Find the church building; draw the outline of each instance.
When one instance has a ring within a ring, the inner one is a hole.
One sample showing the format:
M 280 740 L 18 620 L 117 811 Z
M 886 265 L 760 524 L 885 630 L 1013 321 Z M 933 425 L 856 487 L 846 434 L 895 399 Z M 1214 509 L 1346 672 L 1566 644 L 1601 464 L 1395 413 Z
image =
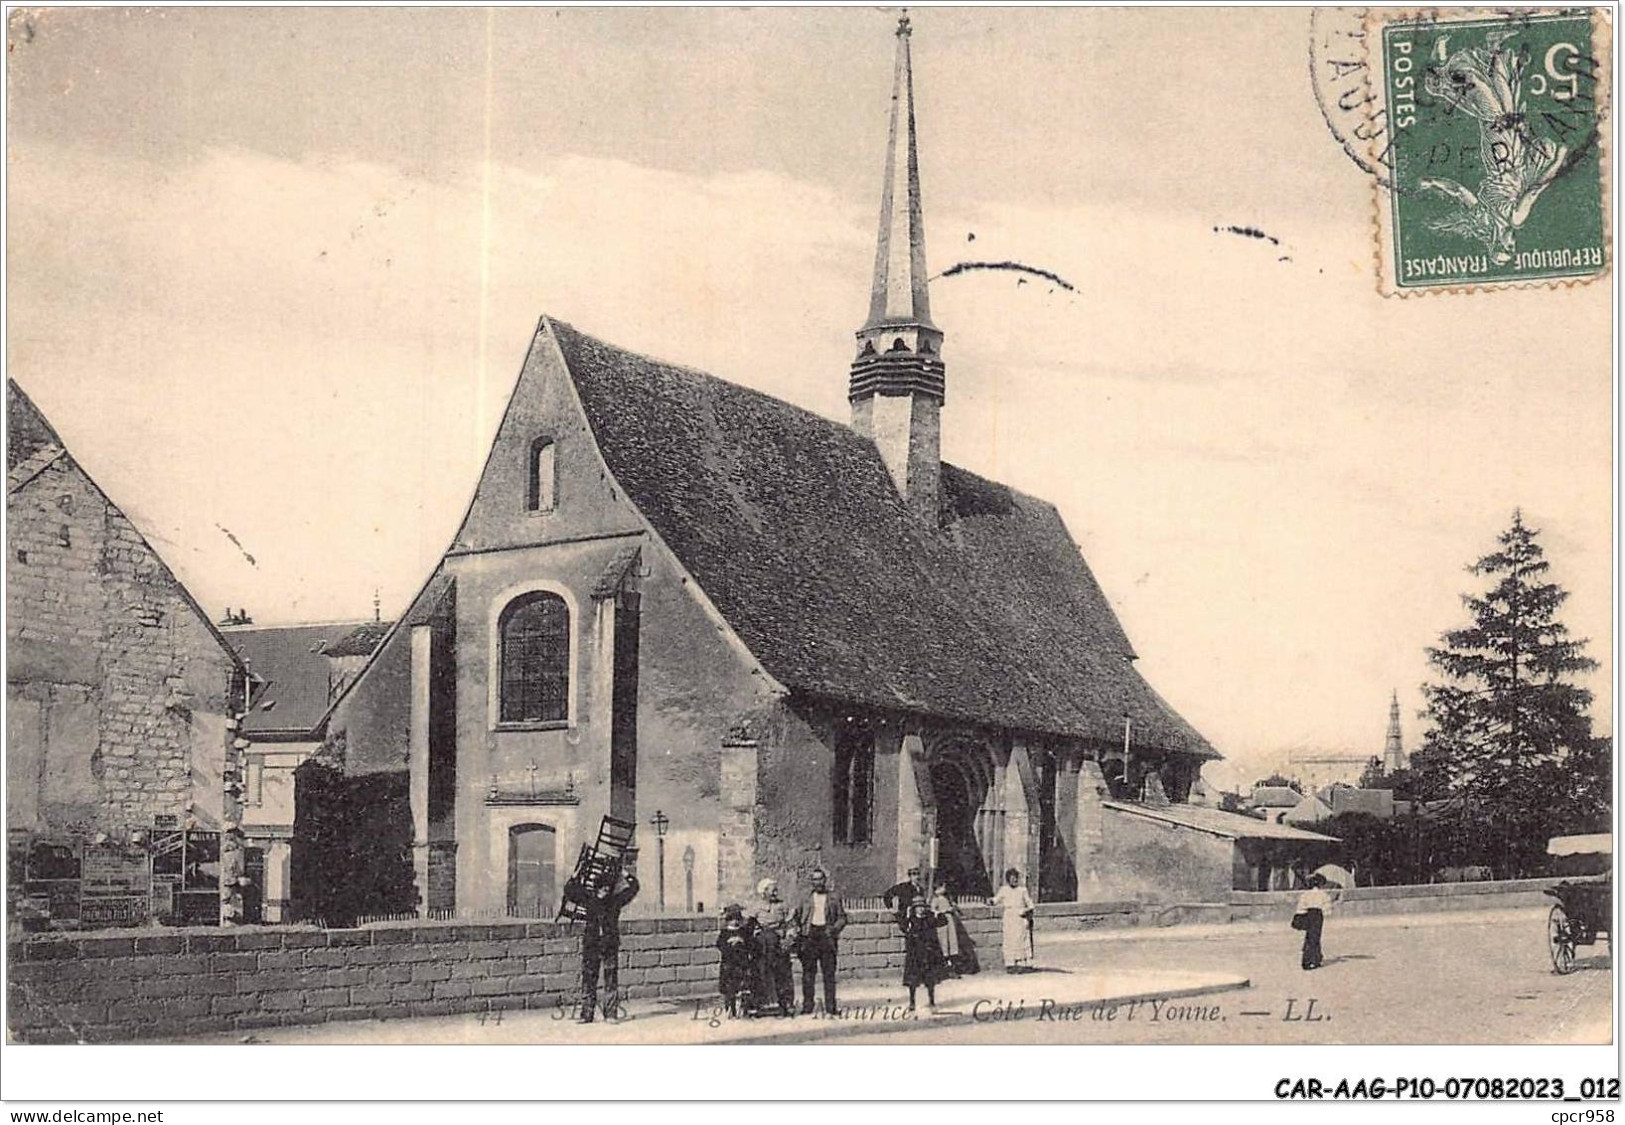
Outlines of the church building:
M 987 895 L 1012 866 L 1044 901 L 1097 896 L 1112 885 L 1109 802 L 1181 804 L 1214 749 L 1140 677 L 1134 649 L 1054 506 L 941 460 L 939 419 L 949 400 L 948 355 L 929 303 L 907 18 L 900 26 L 872 290 L 848 374 L 848 425 L 692 369 L 630 352 L 551 317 L 541 317 L 473 498 L 451 545 L 409 606 L 316 726 L 327 756 L 348 774 L 402 776 L 420 910 L 552 917 L 565 879 L 606 813 L 638 824 L 639 910 L 711 910 L 774 875 L 790 894 L 817 865 L 847 897 L 876 895 L 918 864 L 959 895 Z

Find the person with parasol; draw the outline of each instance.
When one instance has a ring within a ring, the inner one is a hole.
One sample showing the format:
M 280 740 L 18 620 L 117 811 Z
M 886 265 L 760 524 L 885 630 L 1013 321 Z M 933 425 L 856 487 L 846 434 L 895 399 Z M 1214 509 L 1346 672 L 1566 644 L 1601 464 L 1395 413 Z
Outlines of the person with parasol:
M 1301 957 L 1301 968 L 1306 971 L 1317 969 L 1323 965 L 1323 953 L 1321 939 L 1325 918 L 1337 900 L 1339 889 L 1352 883 L 1352 879 L 1346 870 L 1334 864 L 1326 864 L 1309 876 L 1307 889 L 1299 896 L 1292 926 L 1304 933 Z

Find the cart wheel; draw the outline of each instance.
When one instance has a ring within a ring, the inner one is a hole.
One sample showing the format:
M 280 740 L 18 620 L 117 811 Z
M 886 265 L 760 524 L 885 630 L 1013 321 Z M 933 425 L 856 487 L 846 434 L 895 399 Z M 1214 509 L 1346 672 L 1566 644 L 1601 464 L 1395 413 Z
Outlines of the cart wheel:
M 1551 957 L 1555 973 L 1566 974 L 1574 971 L 1575 949 L 1576 943 L 1572 925 L 1562 905 L 1552 906 L 1548 921 L 1548 937 Z

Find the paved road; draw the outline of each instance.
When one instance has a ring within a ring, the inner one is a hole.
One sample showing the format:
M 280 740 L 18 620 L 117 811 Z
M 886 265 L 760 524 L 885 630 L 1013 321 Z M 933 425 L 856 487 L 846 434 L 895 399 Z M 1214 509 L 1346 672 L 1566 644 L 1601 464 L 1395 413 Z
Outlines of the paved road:
M 1611 965 L 1602 945 L 1581 959 L 1575 974 L 1554 976 L 1546 949 L 1544 909 L 1358 918 L 1332 916 L 1325 931 L 1326 966 L 1309 974 L 1298 968 L 1298 935 L 1282 923 L 1199 926 L 1047 936 L 1040 940 L 1037 960 L 1047 970 L 1010 978 L 997 969 L 944 986 L 940 1014 L 899 1019 L 903 991 L 895 981 L 858 982 L 842 992 L 845 1019 L 711 1021 L 712 1008 L 692 1002 L 635 1003 L 629 1021 L 580 1028 L 563 1009 L 281 1028 L 199 1040 L 210 1042 L 339 1043 L 612 1043 L 814 1041 L 845 1043 L 1205 1043 L 1366 1044 L 1607 1042 L 1610 1037 Z M 1150 996 L 1195 991 L 1205 994 L 1119 1005 L 1114 1019 L 1095 1018 L 1102 997 Z
M 1251 989 L 1170 1003 L 1159 1013 L 1144 1003 L 1131 1013 L 1121 1009 L 1115 1020 L 1041 1020 L 1035 1015 L 1044 997 L 1044 974 L 1033 974 L 1024 1017 L 929 1029 L 933 1043 L 1114 1043 L 1493 1044 L 1609 1042 L 1611 1029 L 1611 964 L 1605 944 L 1581 950 L 1576 973 L 1555 976 L 1547 954 L 1544 909 L 1329 919 L 1324 939 L 1326 967 L 1306 974 L 1297 966 L 1298 935 L 1281 924 L 1173 929 L 1129 936 L 1084 935 L 1040 941 L 1039 962 L 1075 969 L 1112 967 L 1127 970 L 1221 968 L 1250 978 Z M 920 1031 L 842 1037 L 841 1043 L 920 1042 Z

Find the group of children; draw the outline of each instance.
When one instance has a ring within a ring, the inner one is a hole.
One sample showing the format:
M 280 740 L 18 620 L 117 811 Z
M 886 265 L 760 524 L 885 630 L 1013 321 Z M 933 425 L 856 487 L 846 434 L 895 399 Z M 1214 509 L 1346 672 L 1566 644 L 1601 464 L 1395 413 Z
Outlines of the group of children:
M 915 1010 L 917 990 L 924 985 L 929 1006 L 935 1007 L 935 987 L 941 980 L 977 970 L 974 956 L 959 920 L 958 909 L 942 886 L 928 893 L 919 885 L 919 869 L 910 869 L 908 880 L 889 889 L 884 896 L 904 939 L 903 983 L 909 992 L 908 1010 Z M 729 1016 L 756 1016 L 774 1008 L 788 1016 L 775 969 L 765 961 L 774 955 L 773 943 L 762 942 L 762 920 L 736 902 L 725 906 L 716 943 L 720 954 L 719 989 Z

